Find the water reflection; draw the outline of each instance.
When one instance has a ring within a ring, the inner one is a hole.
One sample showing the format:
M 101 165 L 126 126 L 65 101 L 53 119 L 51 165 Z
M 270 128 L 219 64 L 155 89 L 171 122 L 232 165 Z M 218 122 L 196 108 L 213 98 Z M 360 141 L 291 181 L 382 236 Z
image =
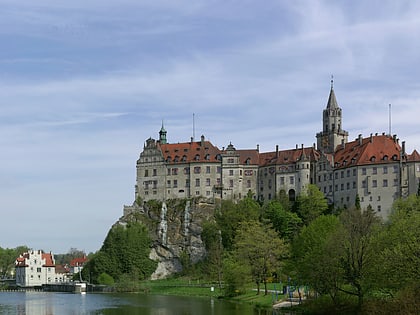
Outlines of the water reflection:
M 123 315 L 176 315 L 180 314 L 185 315 L 216 315 L 220 314 L 239 315 L 270 315 L 279 314 L 281 313 L 273 310 L 255 310 L 252 306 L 215 299 L 151 295 L 135 294 L 78 294 L 43 292 L 0 292 L 0 314 L 21 315 L 53 315 L 57 314 L 64 315 Z

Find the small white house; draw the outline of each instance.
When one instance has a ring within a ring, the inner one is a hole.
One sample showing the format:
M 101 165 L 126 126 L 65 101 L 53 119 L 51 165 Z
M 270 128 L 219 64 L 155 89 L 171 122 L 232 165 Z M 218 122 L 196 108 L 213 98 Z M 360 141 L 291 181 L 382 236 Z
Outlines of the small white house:
M 29 287 L 42 286 L 43 284 L 56 283 L 57 279 L 55 269 L 55 261 L 53 253 L 45 253 L 40 250 L 36 251 L 31 250 L 21 255 L 15 260 L 16 280 L 16 285 L 23 287 Z

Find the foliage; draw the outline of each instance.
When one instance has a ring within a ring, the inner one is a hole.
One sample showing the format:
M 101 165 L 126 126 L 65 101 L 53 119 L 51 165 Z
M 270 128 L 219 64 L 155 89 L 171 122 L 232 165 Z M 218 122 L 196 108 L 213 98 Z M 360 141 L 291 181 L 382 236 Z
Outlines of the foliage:
M 121 276 L 125 274 L 135 276 L 137 280 L 148 278 L 156 268 L 156 263 L 149 258 L 150 248 L 151 242 L 146 228 L 141 223 L 133 222 L 126 226 L 118 225 L 111 228 L 100 250 L 86 265 L 82 272 L 84 279 L 90 278 L 92 282 L 98 282 L 98 278 L 100 274 L 105 273 L 109 274 L 112 278 L 118 281 Z
M 226 296 L 235 296 L 245 292 L 246 286 L 250 279 L 250 271 L 248 265 L 241 264 L 235 259 L 231 256 L 229 256 L 223 260 L 223 270 L 224 288 L 224 292 Z
M 295 210 L 305 225 L 309 224 L 313 220 L 328 210 L 328 204 L 326 199 L 323 193 L 319 189 L 316 185 L 310 184 L 305 191 L 304 191 L 298 196 L 294 206 Z
M 240 223 L 244 221 L 255 220 L 259 220 L 260 214 L 261 209 L 259 204 L 254 200 L 250 198 L 245 198 L 236 204 L 231 201 L 222 201 L 221 207 L 217 211 L 215 216 L 217 224 L 221 232 L 222 238 L 222 242 L 223 246 L 227 251 L 232 250 L 233 246 L 233 241 L 236 234 L 236 231 Z
M 279 239 L 277 234 L 270 226 L 264 225 L 257 221 L 245 221 L 240 224 L 234 243 L 236 256 L 241 264 L 249 266 L 253 280 L 257 286 L 257 294 L 260 294 L 260 283 L 264 283 L 265 295 L 267 295 L 267 278 L 278 269 L 282 258 L 286 255 L 287 249 L 282 239 Z
M 114 280 L 113 277 L 108 274 L 104 272 L 98 276 L 98 284 L 105 285 L 109 285 L 109 286 L 114 284 Z
M 11 273 L 14 268 L 14 264 L 16 259 L 23 253 L 28 251 L 30 249 L 26 246 L 18 246 L 18 247 L 11 249 L 13 248 L 1 248 L 0 246 L 0 278 L 7 278 L 11 276 Z
M 286 240 L 291 241 L 298 232 L 302 224 L 302 221 L 297 214 L 292 212 L 285 208 L 284 204 L 277 200 L 273 200 L 263 206 L 263 218 L 268 219 L 271 223 L 273 227 L 277 232 L 280 237 Z
M 210 279 L 217 280 L 220 289 L 222 283 L 223 261 L 223 254 L 224 252 L 222 243 L 221 232 L 215 222 L 203 222 L 202 228 L 203 228 L 201 236 L 205 246 L 207 254 L 204 262 L 204 267 L 203 269 L 209 277 Z
M 62 265 L 66 264 L 70 264 L 70 263 L 73 259 L 82 257 L 86 256 L 86 253 L 82 250 L 80 250 L 76 248 L 70 248 L 67 254 L 55 254 L 54 257 L 57 265 L 58 264 L 62 264 Z
M 337 233 L 340 227 L 339 219 L 335 216 L 331 215 L 326 216 L 322 215 L 303 228 L 300 233 L 293 242 L 292 247 L 293 268 L 296 272 L 296 276 L 304 283 L 309 285 L 320 294 L 329 294 L 334 301 L 336 300 L 339 288 L 342 282 L 341 278 L 342 274 L 339 263 L 340 255 L 337 255 L 340 250 L 335 244 Z

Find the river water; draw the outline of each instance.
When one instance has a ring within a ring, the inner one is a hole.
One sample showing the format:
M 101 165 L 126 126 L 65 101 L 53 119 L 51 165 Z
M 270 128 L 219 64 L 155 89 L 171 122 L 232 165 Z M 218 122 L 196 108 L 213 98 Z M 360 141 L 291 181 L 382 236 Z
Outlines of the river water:
M 152 295 L 136 294 L 132 293 L 128 294 L 120 294 L 108 293 L 94 294 L 92 293 L 82 294 L 44 292 L 0 292 L 0 314 L 15 315 L 79 315 L 90 314 L 117 315 L 201 315 L 217 315 L 221 314 L 236 315 L 252 315 L 256 314 L 260 315 L 277 314 L 272 310 L 257 310 L 249 305 L 208 298 L 179 297 L 171 296 Z

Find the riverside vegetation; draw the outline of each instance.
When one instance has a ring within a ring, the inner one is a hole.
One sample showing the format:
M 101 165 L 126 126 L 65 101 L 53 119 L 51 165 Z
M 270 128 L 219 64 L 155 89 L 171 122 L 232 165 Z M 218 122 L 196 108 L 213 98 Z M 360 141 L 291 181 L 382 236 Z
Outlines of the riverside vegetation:
M 92 255 L 82 273 L 83 279 L 88 279 L 93 283 L 107 285 L 118 291 L 143 292 L 153 294 L 166 294 L 216 297 L 240 300 L 262 307 L 271 307 L 274 301 L 274 289 L 281 291 L 281 285 L 307 286 L 314 297 L 305 301 L 302 305 L 294 307 L 294 311 L 309 314 L 418 314 L 420 309 L 418 297 L 420 293 L 420 197 L 415 195 L 396 201 L 393 206 L 393 212 L 387 222 L 382 222 L 371 208 L 361 210 L 357 198 L 353 209 L 331 209 L 316 186 L 310 185 L 305 193 L 291 203 L 284 193 L 280 192 L 276 199 L 261 205 L 249 196 L 237 204 L 225 200 L 215 208 L 214 215 L 201 224 L 201 237 L 205 245 L 206 257 L 194 264 L 185 252 L 181 257 L 182 272 L 164 280 L 149 280 L 157 265 L 149 256 L 153 242 L 147 226 L 138 218 L 123 225 L 114 225 L 110 230 L 100 250 Z M 280 293 L 276 298 L 284 298 Z
M 243 300 L 268 308 L 273 304 L 273 283 L 277 283 L 277 290 L 281 289 L 279 283 L 308 286 L 317 298 L 310 299 L 295 309 L 307 314 L 344 313 L 353 314 L 419 314 L 420 272 L 420 197 L 415 195 L 396 201 L 393 207 L 393 213 L 387 222 L 382 222 L 371 208 L 361 210 L 356 199 L 356 207 L 352 209 L 331 209 L 316 186 L 310 185 L 306 194 L 299 196 L 293 204 L 281 192 L 276 199 L 262 205 L 255 201 L 249 196 L 237 204 L 224 200 L 215 211 L 214 217 L 203 223 L 201 237 L 205 244 L 207 255 L 202 261 L 192 264 L 187 255 L 182 259 L 183 271 L 171 279 L 152 281 L 148 280 L 156 265 L 148 257 L 152 243 L 146 227 L 139 221 L 111 229 L 102 246 L 83 270 L 84 279 L 90 277 L 93 282 L 115 286 L 116 290 L 126 290 L 152 293 L 212 296 Z M 216 290 L 210 291 L 212 285 Z

